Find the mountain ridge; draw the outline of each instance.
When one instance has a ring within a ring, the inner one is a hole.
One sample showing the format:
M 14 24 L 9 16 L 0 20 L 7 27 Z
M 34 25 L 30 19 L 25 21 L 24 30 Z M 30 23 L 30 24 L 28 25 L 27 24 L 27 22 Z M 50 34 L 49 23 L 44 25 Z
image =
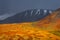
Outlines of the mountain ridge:
M 15 15 L 7 18 L 7 19 L 0 21 L 0 23 L 13 23 L 26 22 L 31 22 L 39 20 L 44 17 L 50 14 L 48 13 L 52 11 L 53 10 L 41 9 L 29 9 L 31 10 L 27 10 L 20 13 L 18 13 Z M 45 11 L 44 12 L 44 10 L 45 10 Z M 26 12 L 27 12 L 27 13 L 26 14 Z M 45 12 L 47 13 L 44 13 Z

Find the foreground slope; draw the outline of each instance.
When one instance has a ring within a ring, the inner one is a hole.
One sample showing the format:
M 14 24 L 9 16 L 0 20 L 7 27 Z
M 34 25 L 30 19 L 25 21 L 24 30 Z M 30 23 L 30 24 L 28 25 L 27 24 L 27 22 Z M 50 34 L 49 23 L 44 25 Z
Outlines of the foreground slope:
M 2 39 L 7 40 L 60 40 L 60 37 L 51 33 L 47 31 L 42 30 L 36 27 L 34 27 L 33 28 L 32 23 L 23 23 L 19 24 L 1 24 L 0 27 L 0 40 L 4 40 Z

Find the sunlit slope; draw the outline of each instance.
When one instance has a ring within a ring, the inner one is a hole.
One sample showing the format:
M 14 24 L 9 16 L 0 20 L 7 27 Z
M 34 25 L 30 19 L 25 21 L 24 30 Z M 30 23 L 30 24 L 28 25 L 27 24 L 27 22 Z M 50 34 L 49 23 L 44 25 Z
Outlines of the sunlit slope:
M 0 39 L 4 39 L 7 40 L 11 39 L 12 40 L 16 40 L 20 39 L 21 40 L 29 40 L 27 39 L 32 40 L 60 40 L 60 37 L 48 32 L 49 31 L 40 30 L 39 28 L 35 27 L 32 26 L 32 23 L 22 23 L 20 24 L 1 24 L 0 27 Z
M 53 30 L 58 31 L 56 30 L 60 31 L 60 11 L 55 11 L 46 17 L 37 22 L 35 26 L 42 28 L 46 30 L 50 30 L 51 32 Z

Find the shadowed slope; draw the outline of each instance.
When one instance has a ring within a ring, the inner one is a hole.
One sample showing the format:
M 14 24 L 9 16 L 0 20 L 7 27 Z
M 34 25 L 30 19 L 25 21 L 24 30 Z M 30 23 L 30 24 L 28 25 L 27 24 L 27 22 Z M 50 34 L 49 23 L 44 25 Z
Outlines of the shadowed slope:
M 47 14 L 48 16 L 51 11 L 52 13 L 52 10 L 45 9 L 47 10 L 43 9 L 30 9 L 32 10 L 27 10 L 20 13 L 17 13 L 17 14 L 7 18 L 3 20 L 0 20 L 0 24 L 3 23 L 3 24 L 6 23 L 17 23 L 26 22 L 30 22 L 37 21 L 47 16 Z

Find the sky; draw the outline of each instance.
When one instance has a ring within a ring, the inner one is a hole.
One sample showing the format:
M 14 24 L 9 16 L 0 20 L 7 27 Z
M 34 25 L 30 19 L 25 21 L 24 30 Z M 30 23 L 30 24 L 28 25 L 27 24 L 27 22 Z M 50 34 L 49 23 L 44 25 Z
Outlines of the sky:
M 3 16 L 5 16 L 3 15 L 9 13 L 9 15 L 13 13 L 14 14 L 19 13 L 17 12 L 21 12 L 25 10 L 32 9 L 49 9 L 56 10 L 54 9 L 60 8 L 60 0 L 0 0 L 0 15 Z
M 45 9 L 56 9 L 60 7 L 60 0 L 0 0 L 0 10 L 5 11 L 3 12 L 7 11 L 20 12 L 24 10 L 37 8 L 40 9 L 40 8 Z

